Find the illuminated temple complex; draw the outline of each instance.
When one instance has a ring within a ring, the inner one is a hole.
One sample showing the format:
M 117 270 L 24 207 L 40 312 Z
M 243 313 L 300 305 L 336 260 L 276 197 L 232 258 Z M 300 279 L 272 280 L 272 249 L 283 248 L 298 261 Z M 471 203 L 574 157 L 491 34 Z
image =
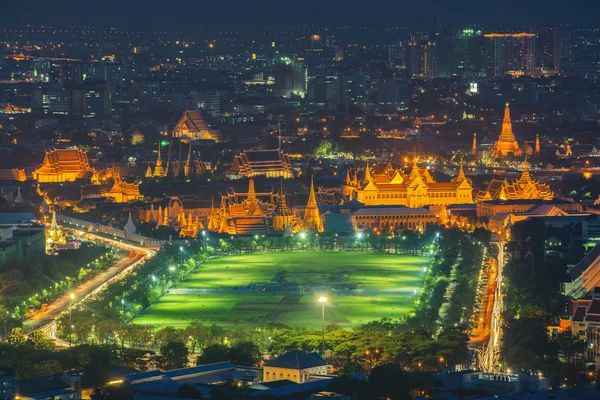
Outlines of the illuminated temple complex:
M 525 162 L 522 174 L 518 180 L 512 181 L 505 179 L 495 179 L 491 181 L 486 189 L 479 192 L 476 197 L 476 202 L 480 202 L 498 199 L 503 200 L 527 200 L 531 199 L 546 200 L 553 200 L 554 194 L 548 185 L 535 180 L 531 176 L 529 170 L 528 163 Z
M 494 145 L 490 153 L 492 158 L 501 158 L 510 156 L 519 157 L 523 155 L 523 153 L 518 144 L 514 136 L 512 129 L 512 125 L 510 115 L 510 110 L 507 102 L 505 109 L 500 136 Z
M 190 140 L 186 161 L 182 160 L 180 155 L 180 159 L 176 161 L 171 161 L 171 156 L 170 152 L 166 163 L 163 163 L 160 143 L 159 143 L 156 162 L 153 170 L 151 165 L 148 164 L 145 174 L 146 179 L 154 177 L 158 178 L 167 177 L 184 177 L 188 178 L 200 176 L 206 170 L 206 166 L 202 161 L 193 159 L 192 144 Z
M 453 204 L 469 204 L 474 202 L 472 194 L 473 188 L 470 181 L 465 175 L 461 164 L 458 175 L 450 182 L 437 182 L 428 170 L 419 168 L 415 157 L 411 170 L 407 174 L 401 169 L 392 167 L 389 162 L 385 165 L 379 165 L 371 169 L 368 164 L 359 178 L 359 171 L 353 170 L 348 171 L 345 182 L 342 186 L 342 193 L 347 200 L 356 200 L 366 205 L 394 205 L 415 208 L 427 206 L 439 206 Z
M 269 178 L 281 178 L 288 179 L 293 177 L 292 167 L 289 156 L 278 149 L 271 150 L 250 150 L 243 152 L 234 158 L 232 166 L 226 173 L 227 177 L 234 179 L 254 176 L 259 175 L 263 175 Z
M 259 234 L 273 232 L 296 232 L 302 229 L 310 231 L 322 232 L 323 228 L 321 216 L 318 207 L 313 184 L 311 180 L 310 192 L 303 219 L 299 217 L 287 206 L 285 193 L 282 188 L 276 193 L 272 192 L 259 193 L 255 192 L 254 180 L 250 179 L 247 193 L 229 193 L 222 195 L 220 207 L 212 210 L 208 224 L 208 230 L 215 232 L 234 234 Z
M 89 164 L 88 160 L 87 153 L 78 149 L 56 149 L 46 153 L 42 165 L 32 173 L 34 179 L 41 183 L 52 183 L 72 181 L 82 178 L 90 177 L 93 171 Z
M 138 183 L 129 183 L 122 179 L 118 170 L 113 165 L 113 167 L 99 172 L 95 170 L 91 178 L 91 184 L 87 185 L 82 185 L 80 190 L 82 199 L 105 198 L 117 203 L 123 203 L 142 200 L 144 196 L 140 192 Z

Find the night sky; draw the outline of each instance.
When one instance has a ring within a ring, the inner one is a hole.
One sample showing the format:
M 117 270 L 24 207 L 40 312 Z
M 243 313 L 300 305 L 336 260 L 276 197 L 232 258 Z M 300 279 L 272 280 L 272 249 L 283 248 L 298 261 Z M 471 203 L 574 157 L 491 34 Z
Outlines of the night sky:
M 51 25 L 88 24 L 106 27 L 124 27 L 147 28 L 169 27 L 176 28 L 180 25 L 188 28 L 226 24 L 228 29 L 238 24 L 250 25 L 259 24 L 299 24 L 308 23 L 386 25 L 393 24 L 412 27 L 431 27 L 435 20 L 438 25 L 455 25 L 473 23 L 484 23 L 494 27 L 505 25 L 509 27 L 547 23 L 576 23 L 596 24 L 600 18 L 600 6 L 598 0 L 576 0 L 568 2 L 552 0 L 419 0 L 412 1 L 356 0 L 218 0 L 212 1 L 166 0 L 30 0 L 23 2 L 0 0 L 0 22 L 4 26 L 21 26 L 29 23 L 35 25 Z

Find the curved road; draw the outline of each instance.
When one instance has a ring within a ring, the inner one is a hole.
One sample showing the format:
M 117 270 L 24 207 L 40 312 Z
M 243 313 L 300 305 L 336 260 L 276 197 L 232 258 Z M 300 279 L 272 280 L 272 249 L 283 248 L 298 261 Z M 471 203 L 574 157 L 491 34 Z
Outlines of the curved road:
M 24 321 L 23 328 L 25 332 L 31 332 L 37 330 L 44 332 L 46 337 L 54 340 L 57 346 L 62 347 L 67 347 L 70 345 L 56 336 L 56 320 L 69 311 L 70 305 L 75 306 L 80 303 L 85 302 L 104 289 L 112 282 L 121 278 L 138 265 L 154 255 L 157 251 L 87 233 L 83 235 L 86 239 L 95 241 L 108 243 L 113 246 L 127 251 L 127 255 L 117 261 L 114 265 L 87 281 L 82 283 L 50 304 L 45 310 L 39 312 L 34 316 Z M 74 300 L 69 299 L 72 293 L 74 296 Z

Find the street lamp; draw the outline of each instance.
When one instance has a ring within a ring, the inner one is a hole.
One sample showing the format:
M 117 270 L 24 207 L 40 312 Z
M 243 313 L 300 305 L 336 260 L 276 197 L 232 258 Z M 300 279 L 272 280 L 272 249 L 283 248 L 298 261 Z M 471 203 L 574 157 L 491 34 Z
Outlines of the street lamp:
M 325 332 L 325 316 L 324 311 L 325 303 L 328 301 L 327 297 L 321 297 L 317 300 L 321 303 L 322 307 L 322 352 L 321 356 L 324 356 L 325 344 L 324 338 Z
M 183 246 L 181 246 L 179 247 L 180 253 L 180 267 L 183 263 Z

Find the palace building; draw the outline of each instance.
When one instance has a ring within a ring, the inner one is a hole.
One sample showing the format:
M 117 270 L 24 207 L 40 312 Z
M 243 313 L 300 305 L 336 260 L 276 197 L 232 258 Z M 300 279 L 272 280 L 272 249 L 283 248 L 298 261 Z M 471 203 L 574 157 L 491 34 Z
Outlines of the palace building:
M 293 177 L 293 171 L 289 156 L 278 149 L 272 150 L 248 150 L 235 157 L 231 168 L 226 172 L 226 176 L 232 179 L 243 178 L 258 175 L 263 175 L 269 178 L 276 178 L 280 177 L 288 179 Z
M 193 141 L 204 140 L 209 140 L 217 142 L 222 141 L 220 133 L 218 130 L 210 128 L 199 111 L 185 111 L 181 118 L 173 130 L 171 135 L 175 138 L 185 138 Z
M 505 109 L 503 121 L 500 135 L 494 146 L 490 152 L 491 158 L 501 158 L 509 156 L 518 157 L 522 156 L 523 152 L 520 148 L 514 136 L 512 129 L 512 125 L 510 117 L 510 112 L 509 105 L 507 102 Z
M 366 205 L 386 205 L 403 206 L 413 208 L 418 208 L 426 206 L 439 206 L 453 204 L 468 204 L 473 203 L 472 193 L 473 189 L 470 181 L 465 175 L 461 164 L 458 174 L 451 182 L 437 182 L 427 169 L 420 169 L 415 158 L 410 172 L 406 173 L 401 169 L 395 168 L 389 163 L 372 168 L 367 165 L 360 179 L 356 170 L 348 171 L 345 182 L 342 186 L 342 193 L 347 200 L 356 200 Z
M 360 208 L 352 214 L 352 223 L 355 229 L 364 230 L 362 229 L 373 230 L 383 232 L 389 231 L 408 230 L 414 230 L 423 231 L 428 225 L 435 224 L 439 224 L 440 220 L 430 209 L 420 208 L 394 207 L 393 206 L 376 206 Z
M 42 165 L 32 173 L 34 179 L 41 183 L 52 183 L 74 181 L 77 179 L 89 177 L 93 172 L 88 161 L 87 153 L 78 149 L 56 149 L 46 153 Z
M 533 199 L 546 200 L 553 200 L 554 194 L 548 185 L 535 180 L 531 176 L 529 170 L 528 163 L 525 161 L 522 175 L 518 180 L 512 181 L 505 179 L 493 179 L 485 190 L 480 191 L 475 198 L 477 203 L 496 199 L 505 200 Z

